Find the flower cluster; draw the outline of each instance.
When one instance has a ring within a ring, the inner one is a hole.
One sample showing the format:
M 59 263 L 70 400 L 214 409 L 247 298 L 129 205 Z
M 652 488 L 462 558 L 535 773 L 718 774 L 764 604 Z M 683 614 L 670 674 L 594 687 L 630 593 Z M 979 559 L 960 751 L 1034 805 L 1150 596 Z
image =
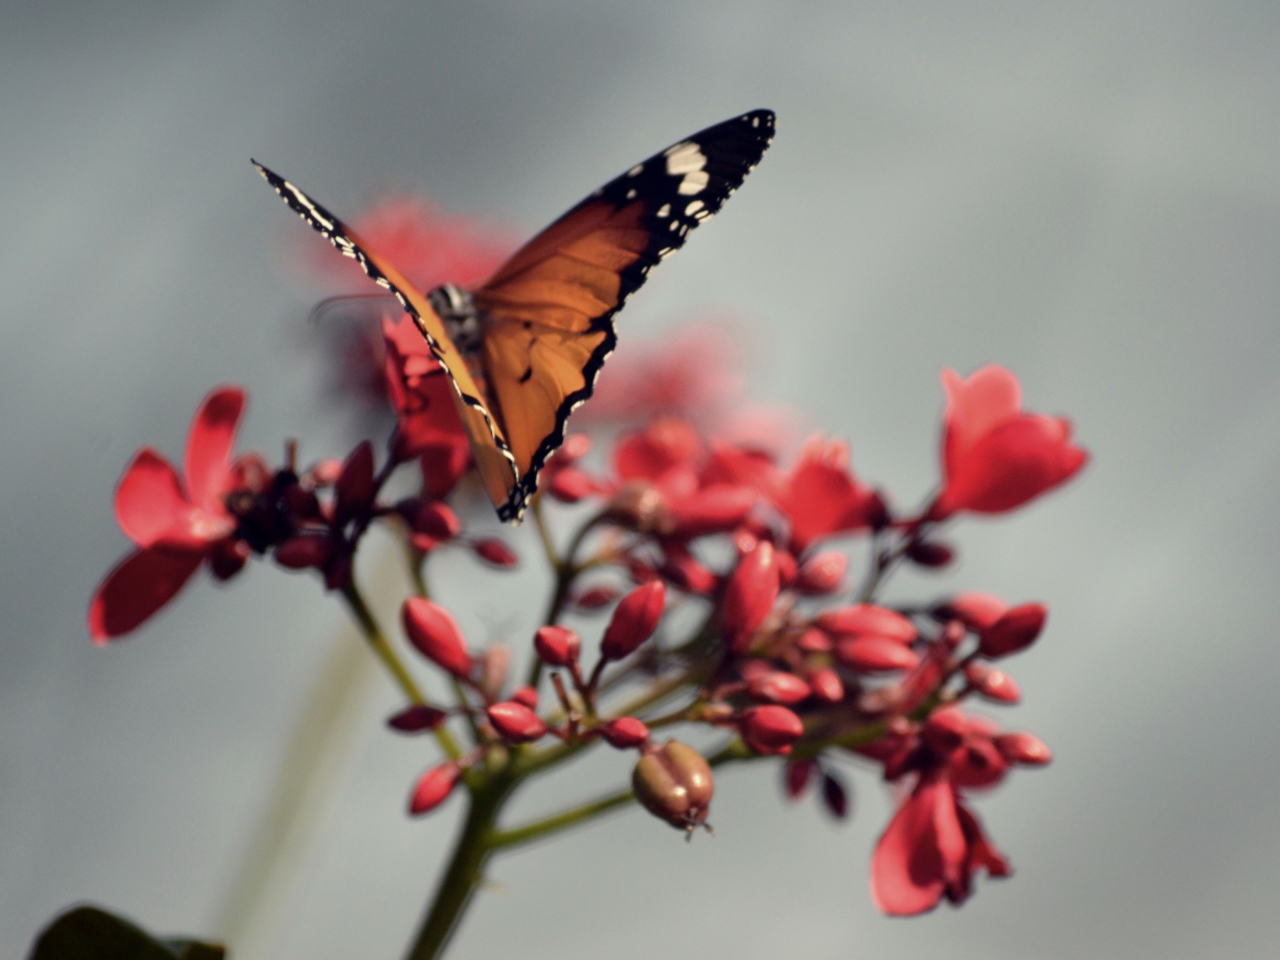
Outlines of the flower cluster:
M 1011 870 L 970 808 L 970 793 L 997 785 L 1013 766 L 1044 766 L 1051 752 L 1031 733 L 1006 732 L 971 708 L 1017 704 L 1020 691 L 1002 663 L 1041 636 L 1048 612 L 1040 602 L 1012 605 L 982 592 L 889 605 L 880 598 L 888 579 L 903 564 L 945 569 L 956 553 L 940 531 L 963 514 L 1001 514 L 1019 507 L 1074 477 L 1088 460 L 1066 421 L 1023 411 L 1018 379 L 1001 367 L 987 366 L 965 378 L 946 370 L 940 481 L 927 503 L 905 511 L 854 472 L 845 443 L 814 435 L 789 462 L 729 427 L 738 379 L 716 361 L 703 381 L 691 356 L 722 351 L 706 330 L 669 348 L 623 354 L 605 375 L 595 434 L 572 433 L 546 465 L 530 512 L 555 578 L 545 623 L 527 642 L 530 669 L 517 681 L 506 644 L 474 648 L 443 601 L 429 598 L 423 560 L 446 543 L 462 545 L 497 569 L 514 567 L 518 557 L 503 539 L 468 535 L 450 496 L 471 467 L 471 453 L 442 371 L 410 319 L 382 321 L 380 380 L 395 424 L 380 468 L 371 441 L 362 441 L 345 457 L 298 469 L 294 443 L 276 469 L 257 454 L 231 455 L 245 392 L 225 386 L 205 397 L 191 427 L 182 476 L 150 448 L 137 453 L 116 490 L 116 516 L 136 549 L 108 574 L 91 601 L 88 626 L 96 642 L 129 634 L 171 600 L 203 563 L 221 581 L 238 574 L 251 556 L 271 554 L 282 568 L 317 571 L 327 589 L 341 592 L 367 639 L 401 688 L 406 702 L 387 723 L 401 734 L 430 734 L 443 754 L 413 785 L 408 810 L 423 815 L 462 790 L 471 796 L 471 817 L 458 856 L 480 864 L 491 852 L 551 833 L 632 800 L 688 834 L 709 821 L 717 765 L 773 757 L 793 798 L 817 782 L 827 810 L 845 817 L 849 792 L 839 767 L 851 760 L 875 763 L 901 799 L 871 858 L 872 897 L 888 914 L 915 914 L 968 898 L 976 872 L 1003 877 Z M 631 783 L 610 796 L 521 827 L 497 829 L 501 804 L 525 779 L 599 746 L 637 752 Z M 404 541 L 416 590 L 400 607 L 404 645 L 391 644 L 365 604 L 353 576 L 353 557 L 373 523 L 387 524 Z M 448 680 L 452 702 L 430 703 L 398 650 L 407 650 Z M 705 755 L 668 734 L 697 725 L 722 734 L 721 746 Z M 386 481 L 402 467 L 421 479 L 417 495 L 388 503 Z M 847 548 L 856 539 L 869 546 L 869 561 L 855 578 Z

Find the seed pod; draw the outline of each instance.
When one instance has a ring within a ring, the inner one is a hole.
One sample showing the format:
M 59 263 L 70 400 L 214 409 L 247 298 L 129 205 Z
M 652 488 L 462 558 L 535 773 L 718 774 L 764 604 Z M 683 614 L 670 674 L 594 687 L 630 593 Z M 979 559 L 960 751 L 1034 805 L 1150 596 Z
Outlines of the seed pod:
M 632 783 L 637 798 L 651 813 L 678 828 L 690 831 L 705 822 L 710 801 L 714 792 L 714 783 L 711 770 L 705 759 L 695 750 L 674 740 L 669 740 L 662 746 L 644 755 L 633 770 Z

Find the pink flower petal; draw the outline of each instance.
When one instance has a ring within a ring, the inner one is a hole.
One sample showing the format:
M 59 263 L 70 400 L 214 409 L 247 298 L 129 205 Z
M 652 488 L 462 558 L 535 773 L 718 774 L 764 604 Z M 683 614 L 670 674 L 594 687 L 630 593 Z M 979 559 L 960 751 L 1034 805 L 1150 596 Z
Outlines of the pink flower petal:
M 871 891 L 876 906 L 886 914 L 904 916 L 927 912 L 938 904 L 949 882 L 959 878 L 965 870 L 967 847 L 958 816 L 954 791 L 945 777 L 926 775 L 899 809 L 880 839 L 872 860 Z
M 174 468 L 151 448 L 143 448 L 126 469 L 115 494 L 115 511 L 117 520 L 124 533 L 139 547 L 149 547 L 181 522 L 183 516 L 190 508 L 183 494 L 180 480 Z
M 157 548 L 135 551 L 113 569 L 95 592 L 89 608 L 88 623 L 92 639 L 98 645 L 133 631 L 173 598 L 201 564 L 205 553 L 195 551 L 181 552 Z
M 1016 376 L 1008 370 L 991 364 L 962 379 L 953 370 L 943 369 L 942 380 L 947 395 L 946 428 L 944 447 L 944 464 L 949 476 L 953 463 L 967 455 L 978 440 L 1001 424 L 1018 416 L 1021 411 L 1021 388 Z
M 212 511 L 222 510 L 219 498 L 224 489 L 237 427 L 245 405 L 245 392 L 237 387 L 221 387 L 207 395 L 197 412 L 189 432 L 184 464 L 184 471 L 188 496 L 193 505 Z

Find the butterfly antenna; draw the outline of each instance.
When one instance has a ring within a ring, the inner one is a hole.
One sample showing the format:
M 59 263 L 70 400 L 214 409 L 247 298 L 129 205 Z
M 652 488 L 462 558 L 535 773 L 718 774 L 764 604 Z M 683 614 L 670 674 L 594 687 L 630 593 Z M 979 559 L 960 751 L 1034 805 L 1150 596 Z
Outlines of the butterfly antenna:
M 346 295 L 336 295 L 325 299 L 316 304 L 308 314 L 308 322 L 318 324 L 324 313 L 343 302 L 366 300 L 389 300 L 395 298 L 390 294 L 348 294 Z

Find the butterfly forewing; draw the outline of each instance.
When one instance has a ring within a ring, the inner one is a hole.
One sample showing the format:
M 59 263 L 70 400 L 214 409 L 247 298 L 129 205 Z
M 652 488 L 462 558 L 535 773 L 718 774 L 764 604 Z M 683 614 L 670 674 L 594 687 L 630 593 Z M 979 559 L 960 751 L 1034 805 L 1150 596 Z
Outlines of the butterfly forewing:
M 259 172 L 293 210 L 334 245 L 342 254 L 355 260 L 372 280 L 390 291 L 412 317 L 453 384 L 455 404 L 471 445 L 476 464 L 487 492 L 496 506 L 508 502 L 516 486 L 517 476 L 513 459 L 500 425 L 491 414 L 462 357 L 448 336 L 426 297 L 392 264 L 380 257 L 336 217 L 288 181 L 252 160 Z
M 592 394 L 599 369 L 616 344 L 613 316 L 644 281 L 654 265 L 681 246 L 691 230 L 718 210 L 760 159 L 774 134 L 774 114 L 762 109 L 705 129 L 635 166 L 591 195 L 524 246 L 473 294 L 484 323 L 483 354 L 489 389 L 517 467 L 518 479 L 506 503 L 497 508 L 502 519 L 518 519 L 537 484 L 538 471 L 563 441 L 568 415 Z

